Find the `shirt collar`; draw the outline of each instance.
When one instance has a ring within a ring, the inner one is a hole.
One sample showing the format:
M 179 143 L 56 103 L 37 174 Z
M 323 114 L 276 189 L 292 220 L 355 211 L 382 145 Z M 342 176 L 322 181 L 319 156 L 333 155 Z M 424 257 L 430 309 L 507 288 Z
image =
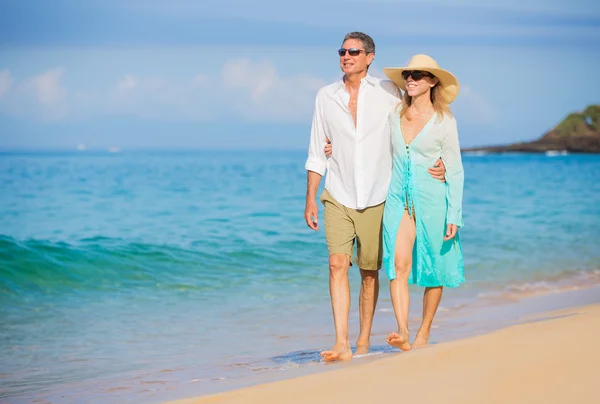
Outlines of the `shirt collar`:
M 368 73 L 364 79 L 366 82 L 372 86 L 374 86 L 376 85 L 376 81 L 375 77 L 374 77 L 370 75 Z
M 362 79 L 361 80 L 361 84 L 364 80 L 365 83 L 372 85 L 370 86 L 375 86 L 376 82 L 376 79 L 372 76 L 367 73 L 367 75 Z M 333 91 L 336 92 L 344 88 L 344 82 L 343 78 L 345 76 L 342 76 L 342 78 L 338 81 L 334 83 Z

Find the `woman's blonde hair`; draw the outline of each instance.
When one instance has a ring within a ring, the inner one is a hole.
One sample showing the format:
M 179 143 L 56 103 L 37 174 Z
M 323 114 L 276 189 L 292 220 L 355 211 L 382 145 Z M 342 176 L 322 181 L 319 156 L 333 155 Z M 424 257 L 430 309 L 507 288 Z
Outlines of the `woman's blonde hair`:
M 439 120 L 442 120 L 445 114 L 452 116 L 452 113 L 449 107 L 449 103 L 445 101 L 441 94 L 440 83 L 438 78 L 438 81 L 434 87 L 430 91 L 430 99 L 432 103 L 433 107 L 435 111 L 438 115 Z M 412 97 L 408 95 L 408 91 L 405 91 L 402 97 L 402 99 L 398 106 L 401 107 L 400 112 L 400 119 L 406 114 L 407 109 L 411 106 L 412 102 Z

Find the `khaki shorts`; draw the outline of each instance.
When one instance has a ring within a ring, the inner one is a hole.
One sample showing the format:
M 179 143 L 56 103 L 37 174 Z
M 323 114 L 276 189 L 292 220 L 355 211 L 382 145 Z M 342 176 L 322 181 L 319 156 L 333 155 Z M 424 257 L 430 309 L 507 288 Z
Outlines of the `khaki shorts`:
M 357 244 L 356 262 L 359 268 L 365 270 L 377 270 L 381 268 L 382 258 L 382 250 L 381 231 L 384 207 L 384 203 L 360 210 L 351 209 L 342 205 L 334 199 L 328 191 L 324 190 L 319 199 L 324 205 L 324 219 L 326 238 L 329 254 L 345 254 L 349 256 L 352 265 L 353 248 L 355 239 Z

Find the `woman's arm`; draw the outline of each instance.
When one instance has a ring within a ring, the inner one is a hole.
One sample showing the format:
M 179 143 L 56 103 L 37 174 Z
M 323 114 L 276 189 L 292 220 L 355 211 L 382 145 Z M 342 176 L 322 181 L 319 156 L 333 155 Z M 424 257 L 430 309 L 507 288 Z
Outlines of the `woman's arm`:
M 456 120 L 453 117 L 446 128 L 446 132 L 442 147 L 441 155 L 446 167 L 446 188 L 447 210 L 446 219 L 448 225 L 452 224 L 461 227 L 464 225 L 462 215 L 462 205 L 464 181 L 464 173 L 460 150 Z

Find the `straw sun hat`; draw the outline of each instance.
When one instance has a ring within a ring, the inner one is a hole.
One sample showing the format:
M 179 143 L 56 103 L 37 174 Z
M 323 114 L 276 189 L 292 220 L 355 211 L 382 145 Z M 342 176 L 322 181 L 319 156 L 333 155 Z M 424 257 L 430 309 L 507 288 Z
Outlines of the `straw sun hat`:
M 455 99 L 459 92 L 460 86 L 457 78 L 447 70 L 441 69 L 435 60 L 429 56 L 423 54 L 419 54 L 412 57 L 407 67 L 398 67 L 384 68 L 383 70 L 387 77 L 397 85 L 404 91 L 406 91 L 406 85 L 404 80 L 402 77 L 402 72 L 408 70 L 420 70 L 428 72 L 432 74 L 438 78 L 442 97 L 444 97 L 446 102 L 450 103 Z

